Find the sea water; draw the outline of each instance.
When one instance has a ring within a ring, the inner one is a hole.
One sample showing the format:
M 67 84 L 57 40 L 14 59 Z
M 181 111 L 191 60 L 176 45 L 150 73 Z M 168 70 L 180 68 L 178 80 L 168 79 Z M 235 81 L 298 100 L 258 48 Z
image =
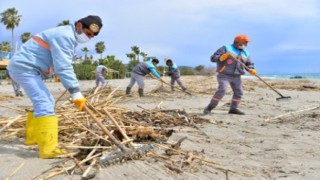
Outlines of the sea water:
M 260 74 L 259 76 L 267 78 L 276 79 L 320 79 L 320 73 L 287 73 L 285 74 Z

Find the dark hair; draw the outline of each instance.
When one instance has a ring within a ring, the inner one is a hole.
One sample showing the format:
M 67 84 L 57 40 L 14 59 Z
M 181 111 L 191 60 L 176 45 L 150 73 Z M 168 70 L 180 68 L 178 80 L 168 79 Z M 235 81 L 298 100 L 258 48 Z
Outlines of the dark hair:
M 174 62 L 170 59 L 167 59 L 166 62 L 167 65 L 170 61 L 172 63 Z
M 159 60 L 155 58 L 151 60 L 153 61 L 151 62 L 158 64 L 159 62 Z
M 78 20 L 75 24 L 78 22 L 80 22 L 82 24 L 82 28 L 90 29 L 90 25 L 95 24 L 99 27 L 98 32 L 94 32 L 94 34 L 95 36 L 99 34 L 100 30 L 102 27 L 103 26 L 101 18 L 98 16 L 90 15 L 86 17 Z

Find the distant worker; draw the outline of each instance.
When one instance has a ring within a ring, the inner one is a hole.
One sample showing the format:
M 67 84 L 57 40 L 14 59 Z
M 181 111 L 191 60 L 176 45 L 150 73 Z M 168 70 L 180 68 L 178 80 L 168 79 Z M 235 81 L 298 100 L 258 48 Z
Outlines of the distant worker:
M 178 67 L 171 59 L 167 59 L 166 62 L 166 64 L 169 68 L 168 72 L 166 74 L 171 77 L 170 86 L 171 84 L 171 90 L 174 91 L 175 91 L 175 88 L 174 85 L 176 81 L 178 84 L 182 89 L 184 92 L 186 89 L 186 88 L 183 84 L 180 79 L 180 71 Z
M 217 91 L 216 91 L 207 107 L 204 110 L 203 114 L 210 114 L 211 110 L 215 108 L 226 93 L 229 83 L 233 91 L 233 95 L 229 112 L 229 114 L 234 114 L 242 115 L 246 114 L 238 109 L 238 108 L 243 92 L 241 79 L 241 75 L 245 74 L 244 69 L 245 68 L 240 65 L 241 64 L 232 58 L 236 58 L 250 68 L 249 72 L 252 76 L 257 74 L 254 69 L 254 65 L 250 58 L 249 52 L 245 49 L 247 46 L 248 42 L 251 42 L 246 35 L 237 35 L 234 39 L 233 44 L 223 46 L 214 53 L 211 57 L 211 61 L 217 63 L 217 73 L 218 71 L 217 80 L 219 85 Z
M 101 63 L 96 67 L 95 73 L 96 87 L 97 88 L 103 88 L 107 85 L 106 84 L 105 76 L 108 71 L 107 67 Z
M 157 71 L 155 66 L 159 63 L 159 60 L 157 59 L 153 59 L 148 61 L 139 63 L 139 64 L 134 67 L 131 73 L 131 79 L 129 84 L 126 89 L 126 95 L 129 95 L 131 90 L 131 89 L 137 80 L 137 83 L 139 87 L 138 92 L 140 97 L 143 97 L 144 95 L 144 76 L 148 75 L 149 73 L 152 78 L 156 78 L 158 79 L 162 82 L 164 82 Z
M 10 80 L 11 79 L 11 83 L 13 87 L 15 94 L 15 96 L 23 96 L 22 89 L 21 91 L 21 86 L 15 81 L 14 80 L 10 78 L 9 72 L 7 69 L 7 76 Z
M 43 82 L 41 75 L 50 76 L 53 70 L 55 75 L 59 77 L 63 85 L 70 93 L 72 97 L 72 101 L 77 107 L 81 111 L 85 105 L 86 101 L 80 90 L 78 81 L 72 65 L 75 49 L 79 43 L 84 43 L 88 41 L 99 34 L 102 24 L 100 17 L 91 15 L 77 21 L 72 25 L 60 26 L 43 31 L 34 36 L 21 46 L 20 50 L 16 52 L 10 61 L 8 69 L 12 79 L 16 81 L 21 85 L 33 104 L 34 112 L 28 112 L 28 118 L 26 124 L 26 139 L 25 144 L 30 145 L 37 144 L 39 148 L 39 158 L 52 158 L 67 153 L 65 150 L 58 148 L 58 119 L 54 111 L 55 102 L 54 98 Z

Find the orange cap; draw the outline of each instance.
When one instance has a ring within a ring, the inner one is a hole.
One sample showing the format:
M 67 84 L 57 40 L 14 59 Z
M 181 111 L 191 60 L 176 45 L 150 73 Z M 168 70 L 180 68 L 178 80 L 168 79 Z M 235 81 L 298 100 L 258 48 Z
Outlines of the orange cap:
M 241 41 L 242 40 L 248 42 L 253 42 L 246 36 L 248 35 L 241 34 L 239 35 L 238 35 L 235 37 L 235 41 Z

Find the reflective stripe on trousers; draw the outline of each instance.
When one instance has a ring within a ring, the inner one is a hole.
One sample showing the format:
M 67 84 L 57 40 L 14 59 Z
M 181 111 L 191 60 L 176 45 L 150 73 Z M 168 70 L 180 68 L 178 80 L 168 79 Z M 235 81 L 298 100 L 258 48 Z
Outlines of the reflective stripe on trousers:
M 22 73 L 16 73 L 10 72 L 10 75 L 13 80 L 20 84 L 23 89 L 30 99 L 32 101 L 34 109 L 34 115 L 35 117 L 55 115 L 54 110 L 55 101 L 49 90 L 47 88 L 41 78 L 40 74 Z
M 218 73 L 217 78 L 219 84 L 218 89 L 215 93 L 209 105 L 212 107 L 216 107 L 225 94 L 226 94 L 229 83 L 233 91 L 233 95 L 231 103 L 231 109 L 236 109 L 238 106 L 240 102 L 241 98 L 243 94 L 241 78 L 241 76 L 235 76 L 229 75 L 219 74 Z

